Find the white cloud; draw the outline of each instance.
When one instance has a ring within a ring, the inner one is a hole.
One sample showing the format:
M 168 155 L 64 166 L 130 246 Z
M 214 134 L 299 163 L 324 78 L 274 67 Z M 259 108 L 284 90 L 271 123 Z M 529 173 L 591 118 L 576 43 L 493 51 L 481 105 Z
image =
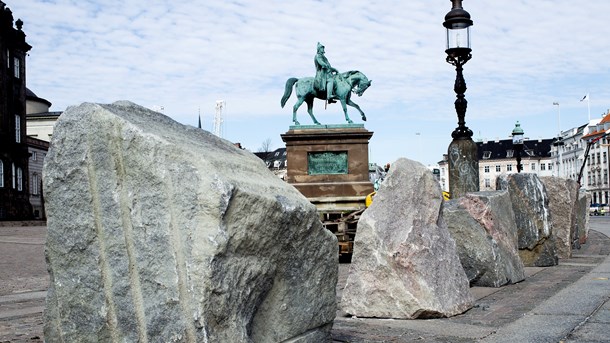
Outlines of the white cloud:
M 131 0 L 120 2 L 53 0 L 7 1 L 16 18 L 23 18 L 28 41 L 33 47 L 27 62 L 28 86 L 38 95 L 51 101 L 55 111 L 84 101 L 105 102 L 127 99 L 146 106 L 163 105 L 166 114 L 183 123 L 195 124 L 198 110 L 211 117 L 217 99 L 227 100 L 228 138 L 255 150 L 267 137 L 272 137 L 277 148 L 282 144 L 279 137 L 291 124 L 292 98 L 284 110 L 278 105 L 287 78 L 313 76 L 315 48 L 318 41 L 324 44 L 331 64 L 342 71 L 358 69 L 374 81 L 363 97 L 354 99 L 370 117 L 365 126 L 375 131 L 371 147 L 380 164 L 404 155 L 429 163 L 439 161 L 457 121 L 453 104 L 455 97 L 452 88 L 456 72 L 445 62 L 443 17 L 450 8 L 448 1 L 257 1 L 228 1 L 183 2 Z M 604 52 L 610 31 L 604 15 L 610 11 L 610 3 L 600 0 L 578 3 L 566 0 L 520 1 L 508 3 L 465 1 L 463 7 L 471 13 L 474 23 L 472 30 L 473 58 L 464 68 L 469 105 L 466 120 L 469 127 L 487 137 L 507 136 L 517 119 L 531 137 L 551 137 L 556 130 L 556 109 L 551 102 L 560 101 L 564 128 L 586 122 L 586 108 L 579 101 L 588 91 L 591 95 L 591 107 L 596 116 L 610 106 L 610 93 L 606 84 L 610 72 Z M 338 105 L 331 105 L 327 111 L 319 101 L 314 112 L 327 123 L 341 123 L 343 117 Z M 308 120 L 304 105 L 298 112 L 302 124 Z M 357 111 L 349 110 L 353 119 L 358 118 Z M 251 127 L 266 124 L 255 132 Z M 416 141 L 415 132 L 421 132 Z

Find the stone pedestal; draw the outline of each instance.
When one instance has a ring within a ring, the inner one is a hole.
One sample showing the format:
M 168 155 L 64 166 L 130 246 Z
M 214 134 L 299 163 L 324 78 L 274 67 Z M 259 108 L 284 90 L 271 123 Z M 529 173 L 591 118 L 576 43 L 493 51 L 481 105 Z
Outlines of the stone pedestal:
M 328 209 L 353 209 L 364 206 L 364 198 L 374 190 L 368 175 L 368 142 L 374 133 L 365 129 L 363 124 L 349 124 L 347 125 L 310 125 L 290 126 L 289 131 L 281 135 L 282 139 L 286 144 L 287 158 L 287 182 L 291 184 L 319 208 Z
M 468 138 L 459 139 L 453 139 L 448 148 L 449 182 L 450 193 L 451 199 L 456 199 L 470 192 L 479 192 L 479 174 L 477 150 L 477 145 L 472 139 Z

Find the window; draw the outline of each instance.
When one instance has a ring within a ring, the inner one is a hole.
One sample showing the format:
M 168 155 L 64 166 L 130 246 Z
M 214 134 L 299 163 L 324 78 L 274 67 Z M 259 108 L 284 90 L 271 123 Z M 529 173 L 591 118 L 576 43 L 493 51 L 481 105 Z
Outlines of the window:
M 11 169 L 12 175 L 11 173 L 12 183 L 12 188 L 15 189 L 16 187 L 16 179 L 15 166 L 13 162 L 11 165 Z
M 496 168 L 496 172 L 501 172 L 501 166 L 500 165 L 496 165 L 495 170 Z
M 506 168 L 507 172 L 508 172 L 512 171 L 513 167 L 513 165 L 511 164 L 507 164 Z
M 31 158 L 33 161 L 37 161 L 37 152 L 35 151 L 33 151 L 31 157 Z
M 536 170 L 536 164 L 535 163 L 531 163 L 531 170 L 534 171 Z
M 10 53 L 9 49 L 6 50 L 6 54 L 7 68 L 11 69 L 10 68 Z
M 549 171 L 553 170 L 553 166 L 552 163 L 548 163 L 547 167 L 548 166 L 547 170 L 548 169 Z
M 18 191 L 22 191 L 23 189 L 23 183 L 22 170 L 21 168 L 17 168 L 17 189 Z
M 37 172 L 32 175 L 31 181 L 32 195 L 38 195 L 39 193 L 39 180 Z
M 285 150 L 283 153 L 283 156 L 286 156 L 287 154 L 287 153 Z
M 512 158 L 514 154 L 514 150 L 507 150 L 507 153 L 506 157 L 508 158 Z
M 4 169 L 3 162 L 4 161 L 0 160 L 0 188 L 4 187 Z
M 487 173 L 491 172 L 490 171 L 490 166 L 485 166 L 484 168 L 484 172 Z
M 603 163 L 605 164 L 607 161 L 607 153 L 605 152 L 603 152 Z
M 534 151 L 530 149 L 526 149 L 525 152 L 527 156 L 533 156 L 531 157 L 535 156 Z
M 20 59 L 17 57 L 15 57 L 14 60 L 14 74 L 15 78 L 20 78 Z
M 491 185 L 490 179 L 486 178 L 485 180 L 484 178 L 485 186 L 486 187 L 488 188 L 492 186 Z
M 279 151 L 274 154 L 275 157 L 279 156 L 280 152 Z
M 21 120 L 19 115 L 15 115 L 15 142 L 17 143 L 21 143 Z
M 483 159 L 489 159 L 491 156 L 491 151 L 484 151 L 483 155 Z
M 546 165 L 545 163 L 541 163 L 540 168 L 541 171 L 545 171 L 546 169 Z

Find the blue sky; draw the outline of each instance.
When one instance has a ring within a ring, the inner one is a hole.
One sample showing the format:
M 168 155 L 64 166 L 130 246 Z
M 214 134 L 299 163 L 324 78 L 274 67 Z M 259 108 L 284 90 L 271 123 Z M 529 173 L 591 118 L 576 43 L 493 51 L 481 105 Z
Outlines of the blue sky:
M 340 71 L 359 70 L 374 81 L 363 96 L 354 99 L 368 116 L 365 128 L 375 132 L 370 144 L 371 161 L 382 164 L 406 157 L 429 165 L 440 160 L 451 140 L 450 134 L 458 124 L 454 106 L 454 67 L 446 63 L 444 16 L 452 7 L 448 0 L 410 1 L 341 0 L 337 1 L 224 1 L 208 0 L 203 2 L 152 0 L 99 1 L 89 0 L 4 0 L 16 18 L 22 18 L 28 43 L 33 46 L 27 61 L 27 86 L 38 95 L 53 103 L 51 110 L 60 111 L 83 102 L 111 103 L 117 100 L 128 100 L 150 108 L 163 108 L 163 113 L 182 123 L 196 126 L 198 113 L 202 114 L 203 128 L 211 131 L 216 100 L 225 100 L 223 137 L 256 152 L 268 138 L 275 149 L 283 146 L 280 136 L 290 127 L 294 94 L 283 110 L 279 104 L 287 78 L 313 76 L 315 72 L 313 61 L 317 42 L 323 42 L 329 62 Z M 480 139 L 508 138 L 517 119 L 529 138 L 550 138 L 557 134 L 559 117 L 562 130 L 588 122 L 587 102 L 579 100 L 589 92 L 591 118 L 599 118 L 610 106 L 610 66 L 607 55 L 610 32 L 607 18 L 610 8 L 609 1 L 538 0 L 488 1 L 465 0 L 463 5 L 473 18 L 472 36 L 473 58 L 464 67 L 468 105 L 466 123 Z M 325 108 L 318 100 L 313 111 L 323 124 L 343 124 L 343 114 L 338 103 Z M 297 114 L 302 125 L 311 123 L 304 105 Z M 348 108 L 352 120 L 361 122 L 356 110 Z

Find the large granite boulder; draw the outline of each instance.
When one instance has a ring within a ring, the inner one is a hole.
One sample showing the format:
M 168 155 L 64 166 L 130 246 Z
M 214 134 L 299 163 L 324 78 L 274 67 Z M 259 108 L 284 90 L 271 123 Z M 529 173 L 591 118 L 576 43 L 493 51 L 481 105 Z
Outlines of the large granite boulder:
M 558 261 L 556 251 L 548 205 L 549 199 L 545 187 L 536 174 L 524 173 L 499 175 L 496 185 L 497 190 L 508 190 L 511 200 L 517 226 L 519 254 L 525 266 L 550 266 L 557 265 Z
M 364 317 L 395 318 L 408 319 L 417 318 L 448 317 L 462 313 L 472 307 L 473 299 L 470 293 L 468 280 L 460 263 L 455 244 L 442 218 L 442 193 L 439 185 L 429 170 L 419 163 L 402 158 L 395 162 L 376 195 L 372 204 L 361 216 L 358 224 L 351 266 L 341 301 L 341 309 L 347 314 Z
M 470 282 L 471 286 L 498 287 L 508 284 L 519 282 L 525 279 L 524 265 L 519 256 L 518 249 L 518 238 L 514 213 L 508 191 L 493 191 L 491 192 L 483 192 L 469 193 L 460 198 L 445 202 L 443 209 L 443 216 L 452 237 L 456 242 L 458 254 L 462 265 Z
M 110 105 L 85 103 L 68 109 L 58 120 L 44 168 L 44 183 L 48 220 L 46 254 L 51 283 L 48 291 L 44 328 L 45 342 L 280 342 L 330 342 L 330 331 L 336 311 L 335 291 L 338 259 L 337 242 L 333 235 L 322 227 L 315 208 L 298 191 L 273 175 L 256 156 L 202 130 L 178 124 L 167 117 L 129 102 L 117 102 Z
M 555 240 L 557 256 L 565 259 L 572 257 L 572 246 L 574 238 L 578 236 L 577 223 L 576 225 L 577 215 L 577 205 L 579 185 L 575 180 L 561 178 L 549 176 L 551 177 L 541 177 L 540 180 L 544 184 L 549 200 L 549 204 L 550 218 L 552 222 L 553 234 Z
M 576 214 L 576 223 L 578 234 L 578 240 L 574 240 L 574 248 L 580 248 L 580 244 L 585 244 L 588 238 L 589 228 L 589 208 L 591 201 L 591 194 L 587 191 L 580 189 L 578 196 L 578 200 Z

